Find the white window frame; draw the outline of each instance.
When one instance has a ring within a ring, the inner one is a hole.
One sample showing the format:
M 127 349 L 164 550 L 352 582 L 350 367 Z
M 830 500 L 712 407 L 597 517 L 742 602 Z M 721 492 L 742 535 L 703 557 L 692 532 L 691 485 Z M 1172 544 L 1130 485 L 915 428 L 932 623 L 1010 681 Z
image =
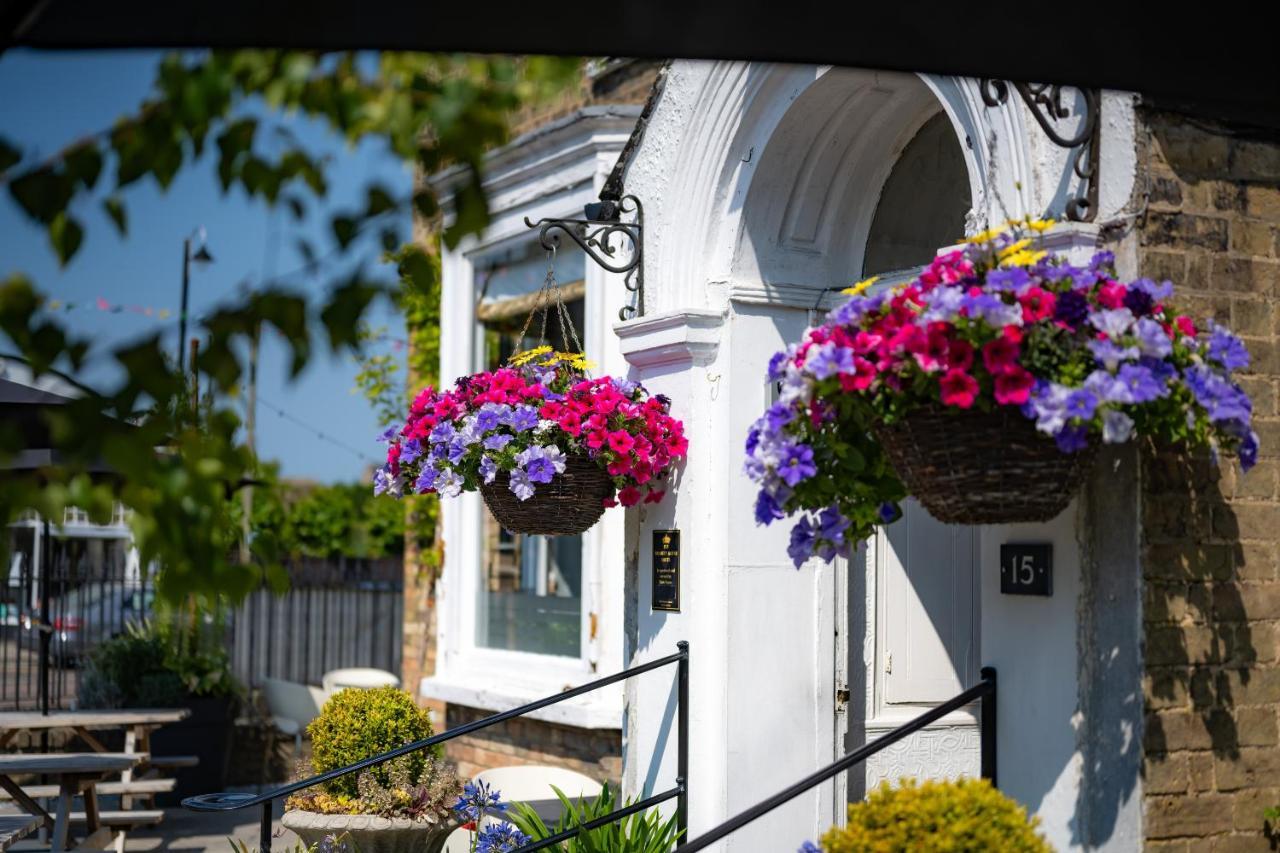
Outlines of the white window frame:
M 420 683 L 421 696 L 490 711 L 506 710 L 620 670 L 623 666 L 624 512 L 614 509 L 582 535 L 581 654 L 571 657 L 481 647 L 476 631 L 483 579 L 483 501 L 477 492 L 441 502 L 445 557 L 437 587 L 436 671 Z M 524 218 L 581 218 L 584 204 L 595 200 L 633 126 L 639 108 L 591 108 L 513 142 L 491 155 L 485 184 L 489 190 L 492 221 L 485 234 L 442 252 L 441 381 L 444 386 L 484 365 L 482 324 L 476 316 L 477 265 L 494 254 L 537 243 L 537 231 L 525 227 Z M 611 327 L 626 296 L 620 277 L 606 273 L 588 259 L 585 264 L 584 328 L 577 330 L 599 374 L 626 375 L 628 370 Z M 536 711 L 531 717 L 583 728 L 618 729 L 622 726 L 623 696 L 621 684 Z M 446 196 L 452 174 L 446 173 L 432 180 Z

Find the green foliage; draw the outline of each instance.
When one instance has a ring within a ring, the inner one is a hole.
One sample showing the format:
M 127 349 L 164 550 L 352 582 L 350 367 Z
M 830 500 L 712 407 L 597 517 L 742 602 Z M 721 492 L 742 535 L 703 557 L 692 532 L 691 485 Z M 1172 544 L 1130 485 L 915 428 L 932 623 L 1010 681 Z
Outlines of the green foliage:
M 327 701 L 319 716 L 306 729 L 312 740 L 312 767 L 318 773 L 323 773 L 431 736 L 433 732 L 428 712 L 417 705 L 409 692 L 388 686 L 370 689 L 351 688 L 338 692 Z M 324 790 L 333 795 L 359 796 L 358 782 L 353 774 L 324 783 Z M 420 752 L 406 756 L 408 773 L 416 780 L 425 768 L 428 756 Z M 388 770 L 384 767 L 372 770 L 375 778 L 384 785 L 389 782 Z
M 238 419 L 228 402 L 243 375 L 245 343 L 267 327 L 286 341 L 295 377 L 313 355 L 312 323 L 323 324 L 329 348 L 340 353 L 358 346 L 361 318 L 371 301 L 388 292 L 384 284 L 359 271 L 357 235 L 374 230 L 384 251 L 401 243 L 391 214 L 411 209 L 430 217 L 439 207 L 427 184 L 401 197 L 386 187 L 369 185 L 361 205 L 332 214 L 333 247 L 322 253 L 308 240 L 297 241 L 314 278 L 327 262 L 356 273 L 326 283 L 319 304 L 271 282 L 225 306 L 192 330 L 204 338 L 195 366 L 200 383 L 220 400 L 194 418 L 187 391 L 190 378 L 178 375 L 155 334 L 104 354 L 44 309 L 44 296 L 19 273 L 0 283 L 0 337 L 7 343 L 2 354 L 26 361 L 37 376 L 55 369 L 72 380 L 91 363 L 113 358 L 123 378 L 48 416 L 59 464 L 36 472 L 7 475 L 0 483 L 0 524 L 28 510 L 59 518 L 67 506 L 78 506 L 100 520 L 118 498 L 133 509 L 141 560 L 162 565 L 157 592 L 174 603 L 191 594 L 238 599 L 265 580 L 278 589 L 284 583 L 278 546 L 265 536 L 255 539 L 253 565 L 232 561 L 239 534 L 228 498 L 257 477 L 257 463 L 237 441 Z M 270 205 L 285 203 L 297 218 L 324 201 L 332 163 L 302 148 L 283 119 L 294 112 L 316 119 L 353 144 L 373 137 L 426 174 L 454 164 L 468 174 L 467 188 L 456 200 L 458 215 L 443 237 L 451 244 L 486 225 L 489 217 L 478 171 L 486 151 L 507 139 L 507 117 L 525 102 L 545 97 L 578 78 L 577 60 L 384 53 L 372 64 L 351 53 L 328 55 L 276 50 L 173 54 L 159 64 L 153 92 L 136 112 L 42 160 L 25 155 L 22 145 L 0 139 L 0 185 L 26 217 L 44 226 L 60 263 L 72 263 L 85 240 L 84 204 L 99 202 L 118 233 L 128 233 L 130 190 L 147 177 L 164 190 L 183 169 L 205 154 L 213 158 L 224 191 L 241 191 Z M 431 256 L 418 248 L 400 252 L 401 274 L 415 282 L 438 279 Z M 0 461 L 22 449 L 21 437 L 11 430 L 0 433 Z M 104 461 L 119 476 L 106 480 L 90 476 Z
M 884 783 L 863 802 L 849 806 L 847 826 L 830 829 L 821 839 L 821 848 L 827 853 L 961 853 L 969 851 L 997 850 L 1009 853 L 1050 853 L 1051 848 L 1036 831 L 1038 819 L 1029 819 L 1025 809 L 993 788 L 987 780 L 975 779 L 918 782 L 905 778 L 896 789 Z
M 294 495 L 282 494 L 280 490 L 264 490 L 264 501 L 277 500 L 275 507 L 264 507 L 260 514 L 256 491 L 254 529 L 271 536 L 277 541 L 282 553 L 292 556 L 326 557 L 339 556 L 376 558 L 399 554 L 403 551 L 405 522 L 403 510 L 393 502 L 376 499 L 367 484 L 352 483 L 311 487 Z
M 664 820 L 658 809 L 650 809 L 593 830 L 580 830 L 578 836 L 553 849 L 569 853 L 668 853 L 680 838 L 675 816 Z M 614 794 L 607 783 L 602 788 L 600 796 L 590 801 L 583 799 L 574 804 L 557 788 L 553 788 L 565 809 L 554 827 L 549 828 L 528 804 L 513 803 L 506 816 L 509 821 L 536 842 L 609 814 L 615 810 Z
M 146 707 L 174 707 L 193 697 L 237 696 L 242 690 L 231 674 L 229 661 L 219 634 L 226 627 L 222 609 L 216 608 L 212 614 L 192 604 L 187 609 L 163 612 L 155 619 L 140 625 L 132 625 L 122 634 L 103 643 L 93 652 L 82 676 L 79 697 L 84 707 L 97 708 Z

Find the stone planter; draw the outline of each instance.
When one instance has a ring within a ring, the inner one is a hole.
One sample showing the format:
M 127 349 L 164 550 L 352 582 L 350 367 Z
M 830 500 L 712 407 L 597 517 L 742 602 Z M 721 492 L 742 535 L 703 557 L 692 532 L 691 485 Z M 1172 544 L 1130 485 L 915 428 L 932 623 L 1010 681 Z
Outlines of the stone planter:
M 290 810 L 283 814 L 282 825 L 297 834 L 307 847 L 321 843 L 326 836 L 346 834 L 359 853 L 438 853 L 442 850 L 447 837 L 458 826 L 450 820 L 440 819 L 434 822 L 421 822 L 403 818 L 387 818 L 371 815 L 323 814 L 300 810 Z

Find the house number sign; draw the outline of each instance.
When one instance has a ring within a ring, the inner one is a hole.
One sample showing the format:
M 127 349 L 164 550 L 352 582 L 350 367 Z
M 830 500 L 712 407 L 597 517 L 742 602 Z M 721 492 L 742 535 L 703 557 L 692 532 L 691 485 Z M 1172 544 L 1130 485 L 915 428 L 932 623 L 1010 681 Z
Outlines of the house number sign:
M 652 578 L 651 609 L 655 611 L 680 612 L 680 530 L 654 530 L 652 534 Z
M 1052 544 L 1001 544 L 1000 559 L 1000 590 L 1002 594 L 1046 596 L 1052 596 Z

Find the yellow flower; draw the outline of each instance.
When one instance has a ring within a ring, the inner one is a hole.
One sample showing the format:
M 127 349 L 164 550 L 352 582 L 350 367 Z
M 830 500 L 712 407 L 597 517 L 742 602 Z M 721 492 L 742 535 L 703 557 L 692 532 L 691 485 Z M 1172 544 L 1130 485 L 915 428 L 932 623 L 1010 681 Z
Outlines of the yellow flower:
M 589 359 L 582 355 L 579 355 L 570 362 L 571 366 L 576 369 L 587 371 L 593 370 L 598 366 L 597 363 Z
M 879 278 L 879 276 L 874 276 L 861 281 L 848 288 L 842 290 L 842 294 L 846 295 L 855 296 L 860 294 L 872 286 Z
M 1021 239 L 998 251 L 998 258 L 1003 259 L 1016 254 L 1028 248 L 1031 244 L 1031 239 Z
M 1007 231 L 1007 226 L 997 226 L 967 238 L 962 242 L 973 243 L 984 243 L 992 241 Z
M 1005 266 L 1030 266 L 1038 262 L 1048 254 L 1046 251 L 1038 250 L 1022 249 L 1010 255 L 1002 257 L 1001 264 Z
M 1055 221 L 1051 219 L 1038 219 L 1034 220 L 1028 219 L 1027 223 L 1027 227 L 1038 233 L 1042 233 L 1050 229 L 1055 225 Z
M 542 355 L 552 352 L 552 347 L 544 345 L 539 347 L 516 354 L 509 359 L 508 363 L 513 366 L 521 366 Z

